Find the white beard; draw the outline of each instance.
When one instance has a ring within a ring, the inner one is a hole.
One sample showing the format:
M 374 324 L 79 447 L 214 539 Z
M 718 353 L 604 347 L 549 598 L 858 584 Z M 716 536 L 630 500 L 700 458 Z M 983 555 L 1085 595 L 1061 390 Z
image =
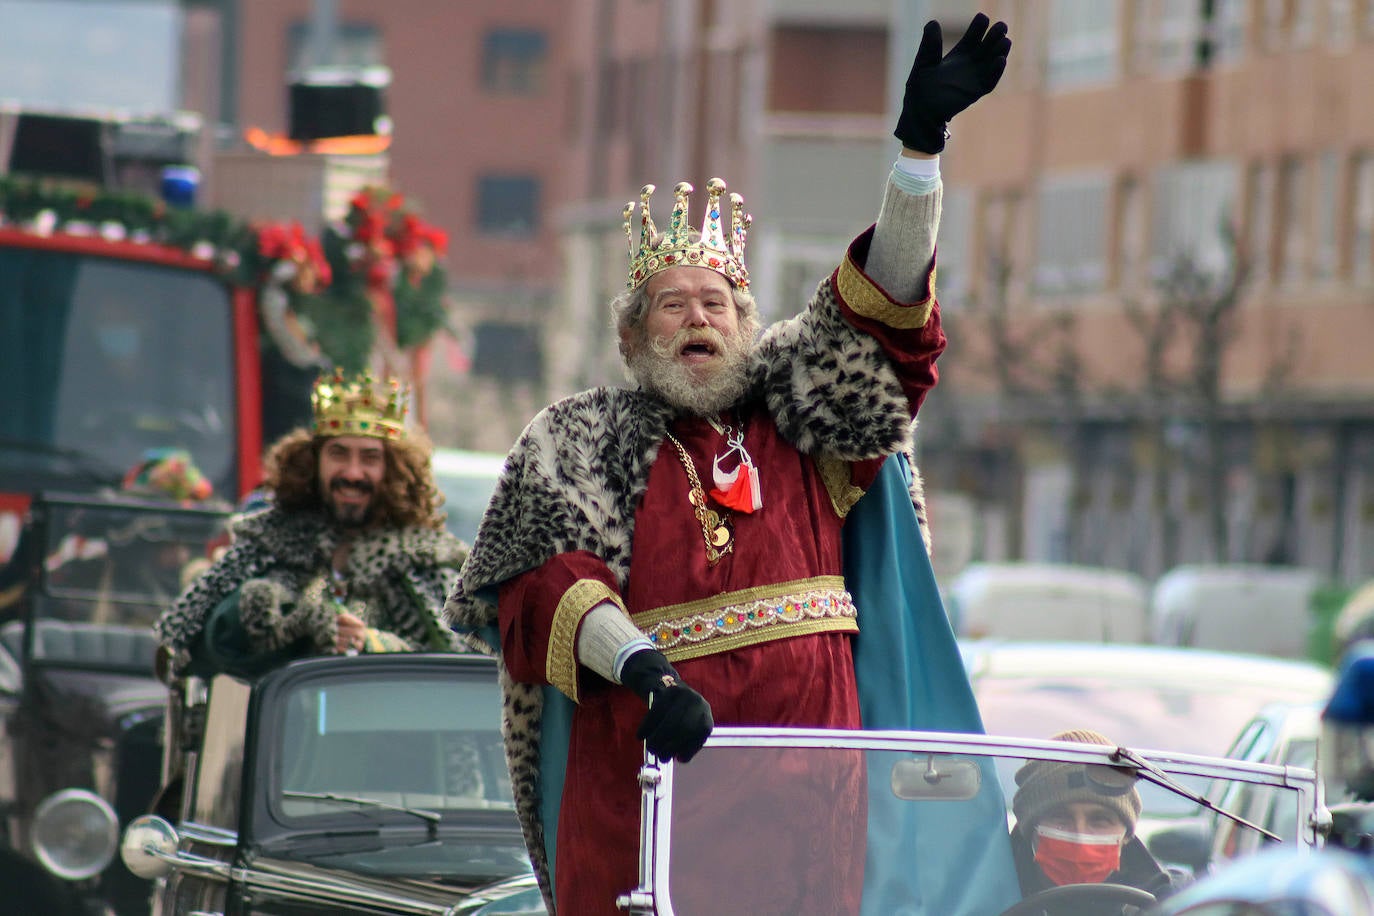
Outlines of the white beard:
M 626 358 L 629 376 L 643 388 L 673 406 L 700 416 L 714 415 L 736 405 L 748 389 L 748 360 L 752 336 L 747 329 L 741 329 L 727 337 L 712 328 L 681 329 L 670 339 L 640 340 Z M 676 358 L 686 344 L 696 341 L 708 341 L 716 348 L 717 360 L 716 365 L 695 367 L 684 364 Z

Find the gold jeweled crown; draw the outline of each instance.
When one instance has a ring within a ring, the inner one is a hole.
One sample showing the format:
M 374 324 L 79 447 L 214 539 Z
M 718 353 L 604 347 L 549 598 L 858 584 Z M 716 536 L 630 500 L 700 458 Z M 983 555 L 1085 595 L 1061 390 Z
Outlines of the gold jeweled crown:
M 368 372 L 361 373 L 351 381 L 346 380 L 341 370 L 336 370 L 332 376 L 321 376 L 315 383 L 311 397 L 315 422 L 314 433 L 318 436 L 363 436 L 395 441 L 404 439 L 408 393 L 395 378 L 378 384 Z
M 708 202 L 699 237 L 694 240 L 688 212 L 688 196 L 694 189 L 690 183 L 680 181 L 673 189 L 674 203 L 668 227 L 661 234 L 655 227 L 649 209 L 649 200 L 656 187 L 651 184 L 645 185 L 640 194 L 640 221 L 639 244 L 636 250 L 630 219 L 636 202 L 628 202 L 623 210 L 624 228 L 630 247 L 630 257 L 627 286 L 632 289 L 647 281 L 655 273 L 675 266 L 698 266 L 716 270 L 738 288 L 747 289 L 749 282 L 744 260 L 746 234 L 753 217 L 744 213 L 743 198 L 735 192 L 729 195 L 731 210 L 731 230 L 728 238 L 723 230 L 720 201 L 727 185 L 720 178 L 712 178 L 707 183 Z

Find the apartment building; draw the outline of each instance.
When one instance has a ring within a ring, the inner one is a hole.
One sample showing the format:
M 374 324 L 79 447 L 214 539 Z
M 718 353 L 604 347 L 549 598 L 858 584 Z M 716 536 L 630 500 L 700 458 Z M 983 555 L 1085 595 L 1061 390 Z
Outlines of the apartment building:
M 683 179 L 700 189 L 715 175 L 741 194 L 754 220 L 748 239 L 747 260 L 760 308 L 769 319 L 797 312 L 817 282 L 834 269 L 848 241 L 875 218 L 890 157 L 897 152 L 886 119 L 891 0 L 656 0 L 572 0 L 567 54 L 572 112 L 565 141 L 569 201 L 558 217 L 565 270 L 561 312 L 545 339 L 551 390 L 555 395 L 622 378 L 606 304 L 624 286 L 628 247 L 621 212 L 647 182 L 658 186 L 651 207 L 661 225 L 671 207 L 671 187 Z M 701 220 L 701 201 L 694 200 L 693 221 Z
M 566 87 L 562 57 L 568 18 L 563 0 L 225 0 L 218 4 L 233 56 L 231 120 L 240 128 L 258 127 L 275 134 L 287 131 L 287 82 L 312 64 L 312 32 L 322 26 L 330 32 L 331 63 L 342 67 L 386 67 L 392 76 L 384 94 L 394 136 L 388 154 L 392 186 L 421 204 L 428 219 L 448 232 L 451 246 L 447 258 L 456 322 L 463 334 L 470 371 L 458 372 L 446 365 L 441 347 L 431 376 L 432 430 L 440 443 L 504 451 L 545 399 L 547 381 L 540 330 L 549 321 L 563 272 L 553 215 L 563 194 L 566 164 L 561 144 Z
M 1015 45 L 1008 71 L 997 93 L 956 121 L 944 161 L 946 218 L 941 236 L 941 299 L 953 344 L 922 429 L 927 471 L 943 486 L 964 491 L 982 508 L 988 553 L 1129 567 L 1151 575 L 1180 561 L 1241 560 L 1304 565 L 1347 583 L 1374 575 L 1374 365 L 1367 356 L 1374 339 L 1374 101 L 1365 90 L 1374 60 L 1374 4 L 1364 0 L 1001 0 L 980 5 L 1009 22 Z M 973 3 L 940 3 L 941 19 L 966 21 Z
M 998 92 L 956 120 L 942 164 L 946 182 L 938 288 L 951 339 L 940 386 L 926 405 L 917 442 L 929 483 L 972 509 L 950 537 L 968 541 L 957 553 L 970 557 L 1068 560 L 1129 568 L 1150 575 L 1183 561 L 1246 560 L 1310 566 L 1338 581 L 1354 581 L 1374 573 L 1374 397 L 1374 371 L 1365 355 L 1374 338 L 1374 104 L 1361 89 L 1374 58 L 1374 1 L 1355 0 L 935 0 L 906 2 L 576 0 L 567 57 L 572 114 L 565 142 L 569 201 L 557 217 L 566 272 L 558 317 L 544 339 L 551 391 L 563 393 L 619 376 L 603 305 L 619 287 L 625 246 L 620 210 L 646 180 L 663 188 L 720 174 L 743 193 L 755 220 L 747 255 L 761 303 L 771 317 L 788 314 L 829 270 L 848 239 L 871 221 L 894 145 L 890 126 L 924 20 L 938 17 L 952 43 L 978 8 L 1009 22 L 1016 46 Z

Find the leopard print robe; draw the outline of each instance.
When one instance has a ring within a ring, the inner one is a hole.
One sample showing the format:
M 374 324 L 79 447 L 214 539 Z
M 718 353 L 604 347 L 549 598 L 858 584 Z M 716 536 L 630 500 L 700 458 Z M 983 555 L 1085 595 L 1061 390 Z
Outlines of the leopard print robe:
M 545 409 L 533 419 L 512 449 L 459 580 L 446 605 L 446 617 L 473 648 L 493 652 L 499 584 L 562 553 L 585 550 L 603 559 L 624 589 L 630 568 L 635 510 L 647 487 L 649 471 L 676 411 L 645 391 L 604 387 L 575 395 Z M 833 277 L 822 282 L 804 313 L 769 327 L 751 354 L 749 402 L 766 408 L 784 439 L 825 468 L 910 450 L 913 425 L 908 401 L 880 345 L 842 319 Z M 504 700 L 503 732 L 517 807 L 531 859 L 551 914 L 554 910 L 539 803 L 539 768 L 542 686 L 512 681 L 503 662 L 499 667 Z M 925 531 L 923 504 L 918 477 L 912 494 Z
M 288 512 L 272 507 L 238 520 L 233 527 L 233 546 L 185 591 L 153 627 L 160 643 L 172 652 L 174 669 L 183 671 L 190 661 L 190 651 L 211 611 L 236 590 L 240 589 L 240 617 L 254 647 L 268 652 L 307 637 L 319 653 L 335 652 L 336 609 L 328 593 L 330 561 L 341 530 L 321 512 Z M 391 649 L 447 650 L 459 647 L 456 638 L 439 616 L 446 595 L 455 585 L 467 548 L 448 531 L 414 527 L 370 530 L 355 538 L 349 555 L 348 608 L 378 632 L 380 643 Z

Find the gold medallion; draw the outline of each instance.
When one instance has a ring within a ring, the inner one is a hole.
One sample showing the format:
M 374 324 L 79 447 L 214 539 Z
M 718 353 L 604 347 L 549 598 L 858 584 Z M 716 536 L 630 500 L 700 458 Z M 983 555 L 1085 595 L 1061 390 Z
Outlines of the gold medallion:
M 724 525 L 720 525 L 714 528 L 712 535 L 712 545 L 718 549 L 722 549 L 730 542 L 731 534 L 728 528 Z

